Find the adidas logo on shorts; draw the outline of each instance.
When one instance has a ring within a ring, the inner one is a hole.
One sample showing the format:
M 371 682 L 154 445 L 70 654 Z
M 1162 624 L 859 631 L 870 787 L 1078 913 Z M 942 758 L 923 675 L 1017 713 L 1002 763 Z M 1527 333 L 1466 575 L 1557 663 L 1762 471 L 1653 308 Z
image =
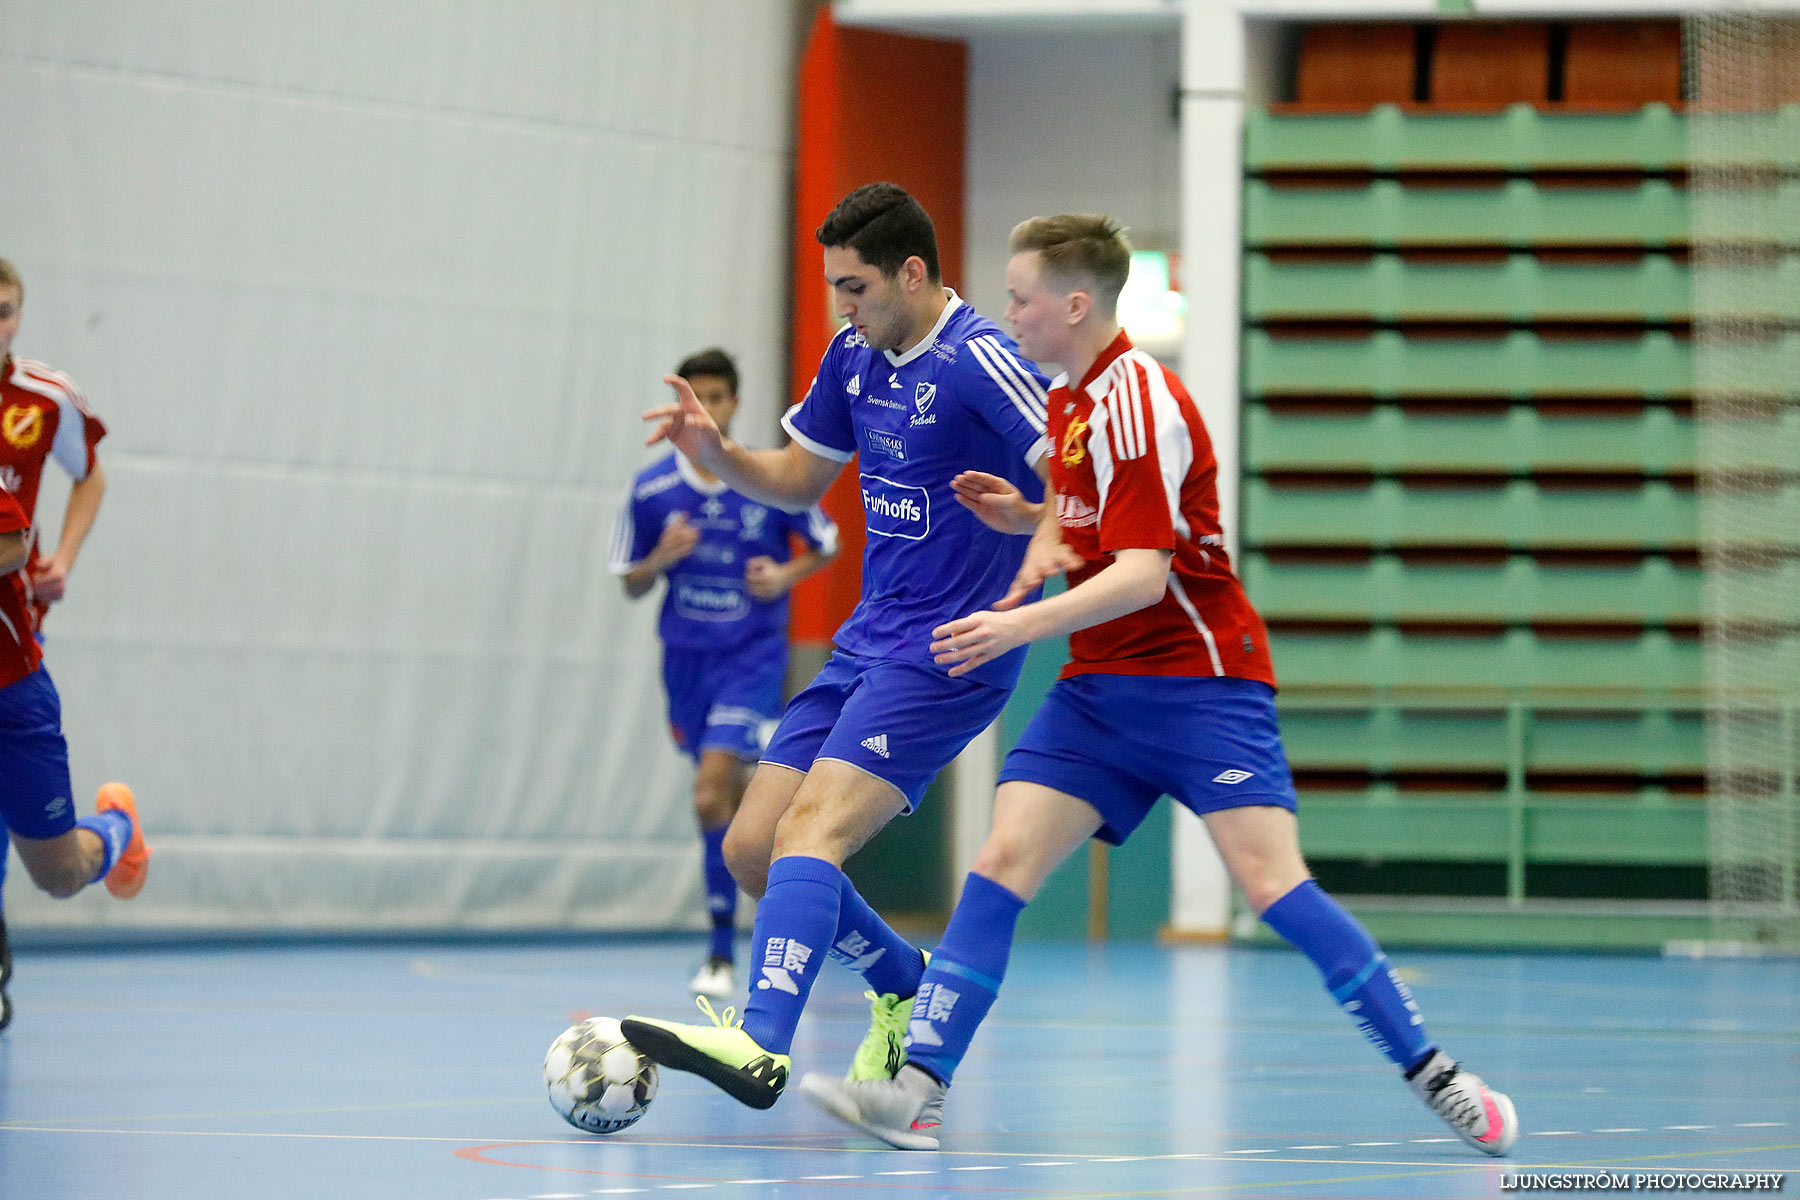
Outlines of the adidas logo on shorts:
M 1252 777 L 1255 773 L 1236 769 L 1231 769 L 1221 773 L 1213 778 L 1212 782 L 1230 785 L 1240 783 Z
M 885 759 L 890 758 L 887 734 L 879 734 L 863 740 L 861 745 Z

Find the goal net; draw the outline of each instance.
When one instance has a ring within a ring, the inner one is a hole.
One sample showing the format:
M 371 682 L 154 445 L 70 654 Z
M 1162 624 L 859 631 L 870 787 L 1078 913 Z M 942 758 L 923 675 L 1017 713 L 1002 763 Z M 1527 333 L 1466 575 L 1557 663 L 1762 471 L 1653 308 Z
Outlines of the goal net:
M 1738 4 L 1691 15 L 1685 22 L 1689 101 L 1695 386 L 1708 714 L 1709 873 L 1716 945 L 1800 949 L 1800 802 L 1796 798 L 1797 712 L 1800 708 L 1800 65 L 1800 24 L 1795 15 Z

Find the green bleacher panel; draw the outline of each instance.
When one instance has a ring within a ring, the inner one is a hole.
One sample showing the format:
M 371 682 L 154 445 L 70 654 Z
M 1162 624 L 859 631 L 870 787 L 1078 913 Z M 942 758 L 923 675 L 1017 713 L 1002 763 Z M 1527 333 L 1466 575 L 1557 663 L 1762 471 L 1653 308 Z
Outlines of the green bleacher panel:
M 1254 402 L 1245 405 L 1245 464 L 1251 471 L 1420 471 L 1514 473 L 1544 470 L 1692 473 L 1695 468 L 1694 422 L 1661 405 L 1604 416 L 1545 414 L 1522 404 L 1484 414 L 1415 414 L 1391 405 L 1341 412 L 1298 411 Z M 1800 410 L 1785 421 L 1781 433 L 1800 452 Z
M 1245 170 L 1332 169 L 1375 171 L 1454 170 L 1540 171 L 1572 168 L 1659 171 L 1683 168 L 1688 158 L 1687 126 L 1681 116 L 1660 103 L 1621 113 L 1551 113 L 1517 103 L 1500 112 L 1488 114 L 1408 113 L 1393 105 L 1378 105 L 1361 115 L 1272 114 L 1256 108 L 1246 113 Z
M 1513 555 L 1500 565 L 1405 563 L 1392 554 L 1380 554 L 1360 563 L 1273 561 L 1265 554 L 1253 551 L 1242 557 L 1243 578 L 1248 594 L 1263 616 L 1270 621 L 1366 621 L 1380 623 L 1432 620 L 1475 622 L 1626 622 L 1695 624 L 1701 617 L 1701 574 L 1697 565 L 1679 565 L 1660 555 L 1621 565 L 1540 562 L 1528 555 Z M 1800 569 L 1789 570 L 1800 584 Z
M 1409 338 L 1387 329 L 1363 338 L 1275 338 L 1259 329 L 1246 334 L 1244 376 L 1250 395 L 1365 395 L 1379 400 L 1416 396 L 1506 396 L 1516 398 L 1595 395 L 1629 395 L 1655 399 L 1681 398 L 1692 394 L 1691 346 L 1663 331 L 1623 340 L 1551 340 L 1520 330 L 1496 339 Z M 1784 340 L 1744 352 L 1748 364 L 1769 378 L 1788 367 L 1788 379 L 1800 378 L 1800 336 L 1789 334 Z
M 1511 858 L 1513 807 L 1503 794 L 1491 792 L 1399 792 L 1390 784 L 1378 784 L 1361 791 L 1301 790 L 1299 804 L 1302 850 L 1312 860 L 1506 862 Z M 1669 798 L 1663 788 L 1647 787 L 1635 793 L 1604 797 L 1529 792 L 1521 802 L 1521 849 L 1527 879 L 1532 863 L 1585 863 L 1631 865 L 1705 865 L 1707 840 L 1705 804 L 1697 798 Z
M 1381 321 L 1462 320 L 1522 322 L 1557 320 L 1635 320 L 1661 322 L 1688 319 L 1692 304 L 1688 269 L 1663 254 L 1650 254 L 1633 263 L 1584 265 L 1545 263 L 1532 254 L 1515 253 L 1495 264 L 1406 262 L 1396 253 L 1382 253 L 1356 263 L 1312 262 L 1272 259 L 1266 254 L 1247 254 L 1245 261 L 1245 317 L 1253 321 L 1349 318 Z
M 1600 773 L 1613 771 L 1651 775 L 1677 774 L 1697 775 L 1705 769 L 1705 732 L 1703 714 L 1697 709 L 1648 708 L 1613 710 L 1562 710 L 1541 707 L 1532 711 L 1527 738 L 1527 766 L 1532 771 L 1571 773 Z
M 1529 629 L 1513 629 L 1487 636 L 1405 633 L 1393 628 L 1377 628 L 1366 633 L 1318 633 L 1286 631 L 1271 640 L 1277 676 L 1284 688 L 1321 690 L 1340 694 L 1371 689 L 1417 690 L 1483 688 L 1521 692 L 1649 695 L 1697 690 L 1702 682 L 1700 642 L 1651 628 L 1629 638 L 1542 636 Z M 1800 639 L 1787 638 L 1771 651 L 1782 665 L 1800 670 Z
M 1686 245 L 1690 234 L 1685 196 L 1665 180 L 1647 180 L 1621 188 L 1545 188 L 1517 178 L 1495 187 L 1441 188 L 1408 187 L 1395 180 L 1377 180 L 1360 187 L 1294 187 L 1247 179 L 1244 192 L 1244 241 L 1256 248 L 1332 246 L 1383 247 L 1531 247 L 1580 246 L 1654 249 Z
M 1499 488 L 1406 487 L 1394 479 L 1376 479 L 1366 486 L 1273 487 L 1264 479 L 1248 479 L 1244 487 L 1243 536 L 1247 547 L 1300 546 L 1388 547 L 1461 545 L 1476 548 L 1604 548 L 1683 549 L 1695 546 L 1699 532 L 1695 492 L 1653 478 L 1627 490 L 1543 489 L 1528 480 L 1508 480 Z
M 1379 772 L 1415 770 L 1475 770 L 1504 771 L 1508 758 L 1507 713 L 1502 708 L 1437 710 L 1372 705 L 1367 708 L 1311 708 L 1303 706 L 1283 706 L 1280 717 L 1282 740 L 1291 764 L 1298 770 L 1352 769 Z
M 1526 806 L 1523 853 L 1528 864 L 1573 863 L 1703 866 L 1707 863 L 1707 816 L 1704 801 L 1698 797 L 1668 798 L 1661 788 L 1647 788 L 1638 794 L 1606 799 L 1590 796 L 1536 797 Z
M 1299 795 L 1299 833 L 1304 855 L 1310 859 L 1360 859 L 1468 862 L 1506 862 L 1510 843 L 1511 813 L 1491 792 L 1400 795 L 1391 785 L 1374 785 L 1365 791 L 1339 792 L 1303 788 Z

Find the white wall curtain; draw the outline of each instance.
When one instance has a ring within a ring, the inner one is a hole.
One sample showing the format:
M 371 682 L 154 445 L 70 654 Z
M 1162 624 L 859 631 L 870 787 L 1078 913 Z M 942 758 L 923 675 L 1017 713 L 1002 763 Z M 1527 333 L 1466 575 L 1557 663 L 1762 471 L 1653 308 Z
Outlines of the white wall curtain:
M 99 523 L 48 626 L 47 665 L 62 691 L 78 807 L 108 778 L 133 784 L 156 850 L 149 887 L 129 905 L 96 890 L 56 903 L 32 889 L 15 857 L 5 901 L 13 928 L 115 925 L 207 930 L 699 927 L 703 918 L 686 766 L 667 745 L 651 601 L 628 606 L 604 562 L 622 487 L 646 458 L 637 413 L 664 393 L 657 379 L 687 352 L 717 342 L 738 354 L 746 377 L 739 431 L 765 445 L 784 381 L 794 19 L 788 0 L 367 0 L 233 4 L 195 0 L 11 0 L 0 6 L 0 251 L 25 274 L 24 326 L 14 349 L 72 374 L 113 431 L 100 450 L 111 482 Z M 50 483 L 39 510 L 53 543 L 66 490 Z

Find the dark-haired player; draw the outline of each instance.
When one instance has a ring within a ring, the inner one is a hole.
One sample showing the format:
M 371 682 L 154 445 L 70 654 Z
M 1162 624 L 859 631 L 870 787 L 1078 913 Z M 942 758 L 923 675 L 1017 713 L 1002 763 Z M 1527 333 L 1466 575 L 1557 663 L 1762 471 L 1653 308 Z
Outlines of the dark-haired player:
M 1032 469 L 1047 451 L 1044 377 L 1016 354 L 1013 341 L 942 285 L 933 223 L 915 199 L 894 184 L 872 184 L 853 191 L 834 208 L 816 234 L 842 327 L 831 341 L 805 399 L 783 419 L 794 441 L 781 451 L 749 451 L 724 439 L 683 380 L 672 378 L 680 403 L 645 414 L 657 423 L 651 441 L 666 439 L 751 498 L 797 508 L 817 501 L 847 462 L 857 457 L 867 531 L 860 603 L 835 636 L 836 652 L 810 686 L 791 701 L 726 837 L 726 856 L 744 889 L 760 897 L 751 951 L 749 1000 L 741 1024 L 689 1025 L 627 1017 L 625 1033 L 641 1051 L 664 1065 L 700 1074 L 749 1106 L 769 1108 L 786 1085 L 794 1030 L 817 973 L 829 956 L 854 968 L 869 983 L 872 1025 L 851 1067 L 852 1079 L 886 1078 L 898 1069 L 906 1016 L 923 971 L 925 957 L 874 914 L 841 870 L 842 862 L 894 817 L 915 807 L 935 774 L 1000 713 L 1022 666 L 1022 651 L 953 676 L 931 658 L 930 629 L 1005 595 L 1022 561 L 1026 540 L 992 530 L 956 501 L 951 480 L 970 464 L 1036 496 L 1040 486 Z

